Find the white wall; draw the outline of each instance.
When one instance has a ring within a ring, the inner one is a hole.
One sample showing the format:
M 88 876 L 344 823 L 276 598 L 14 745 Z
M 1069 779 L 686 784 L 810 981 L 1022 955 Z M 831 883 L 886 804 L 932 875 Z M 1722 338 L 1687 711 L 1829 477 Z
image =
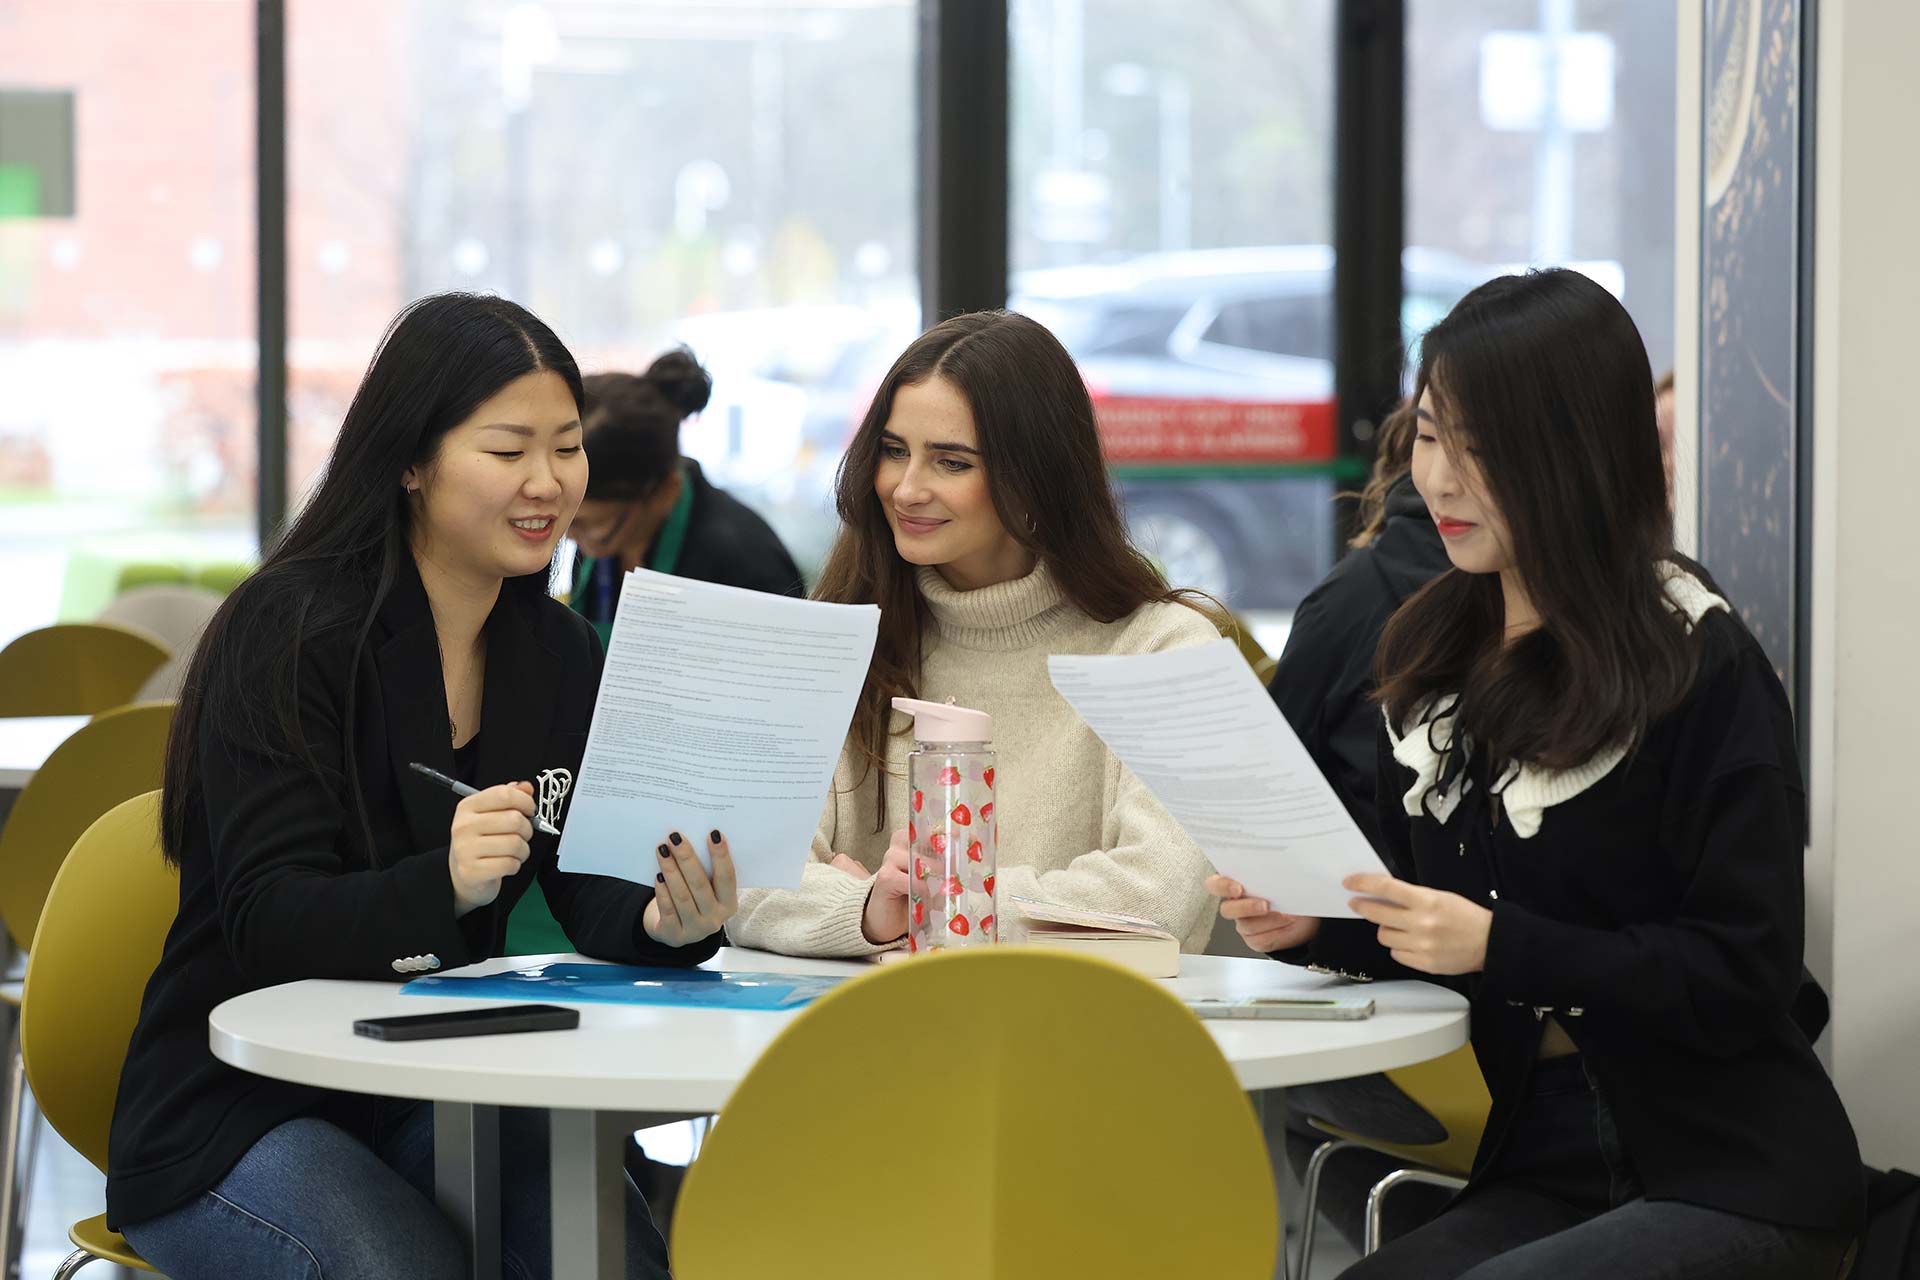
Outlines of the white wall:
M 1920 127 L 1920 5 L 1903 0 L 1822 0 L 1818 35 L 1815 289 L 1813 597 L 1810 716 L 1813 822 L 1809 878 L 1810 940 L 1830 934 L 1834 1014 L 1829 1061 L 1870 1163 L 1920 1169 L 1920 805 L 1920 517 L 1920 153 L 1914 131 Z M 1818 919 L 1830 895 L 1831 919 Z

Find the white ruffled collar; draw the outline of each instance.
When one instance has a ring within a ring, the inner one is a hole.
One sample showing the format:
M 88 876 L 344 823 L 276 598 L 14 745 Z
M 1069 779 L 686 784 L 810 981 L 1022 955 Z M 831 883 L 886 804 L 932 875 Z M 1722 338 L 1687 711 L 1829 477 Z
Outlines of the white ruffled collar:
M 1436 694 L 1423 699 L 1409 715 L 1404 733 L 1388 719 L 1387 728 L 1395 760 L 1416 774 L 1402 801 L 1408 816 L 1419 816 L 1424 810 L 1441 823 L 1448 821 L 1473 782 L 1462 769 L 1443 791 L 1436 786 L 1443 760 L 1452 744 L 1455 700 L 1450 694 Z M 1517 836 L 1526 839 L 1538 834 L 1546 809 L 1574 798 L 1606 777 L 1626 755 L 1626 743 L 1600 752 L 1580 766 L 1558 771 L 1524 763 L 1511 763 L 1489 790 L 1501 799 L 1502 810 Z M 1729 603 L 1680 566 L 1664 561 L 1659 567 L 1668 606 L 1686 618 L 1689 630 L 1712 609 L 1730 610 Z M 1471 742 L 1463 744 L 1470 754 Z

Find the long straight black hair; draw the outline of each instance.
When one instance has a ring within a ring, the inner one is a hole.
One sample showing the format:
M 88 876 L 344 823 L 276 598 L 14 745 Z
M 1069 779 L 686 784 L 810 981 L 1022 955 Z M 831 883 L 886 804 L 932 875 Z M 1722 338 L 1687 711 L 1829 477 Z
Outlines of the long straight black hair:
M 345 417 L 322 477 L 301 511 L 265 555 L 261 567 L 229 596 L 207 627 L 188 668 L 168 744 L 162 796 L 162 846 L 168 861 L 179 863 L 202 795 L 202 740 L 215 740 L 238 752 L 303 760 L 326 784 L 346 786 L 370 858 L 378 859 L 352 753 L 357 671 L 373 621 L 410 557 L 411 507 L 401 482 L 405 470 L 432 462 L 446 434 L 507 385 L 530 372 L 550 371 L 565 380 L 578 406 L 584 399 L 576 362 L 552 330 L 524 308 L 498 297 L 452 293 L 423 298 L 405 307 L 388 327 Z M 299 715 L 301 655 L 318 639 L 350 633 L 352 655 L 341 723 L 345 778 L 331 778 L 314 757 Z M 543 572 L 508 582 L 512 591 L 542 593 L 548 580 Z
M 1624 307 L 1602 287 L 1574 271 L 1555 269 L 1493 279 L 1470 292 L 1423 340 L 1415 396 L 1430 392 L 1449 454 L 1464 460 L 1469 445 L 1489 500 L 1506 522 L 1518 575 L 1540 618 L 1539 628 L 1503 646 L 1503 597 L 1498 575 L 1447 571 L 1409 599 L 1387 624 L 1377 655 L 1377 695 L 1398 727 L 1429 694 L 1458 693 L 1455 742 L 1465 734 L 1496 763 L 1527 762 L 1558 769 L 1574 767 L 1607 748 L 1635 744 L 1653 720 L 1677 707 L 1692 686 L 1698 659 L 1682 621 L 1666 603 L 1659 565 L 1671 561 L 1711 584 L 1704 572 L 1675 552 L 1645 344 Z

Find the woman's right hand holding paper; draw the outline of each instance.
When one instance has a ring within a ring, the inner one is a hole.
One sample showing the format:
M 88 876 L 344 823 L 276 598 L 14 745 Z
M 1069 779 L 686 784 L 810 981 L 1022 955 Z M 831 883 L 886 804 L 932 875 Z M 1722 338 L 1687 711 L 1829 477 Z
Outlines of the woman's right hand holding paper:
M 1266 900 L 1246 896 L 1243 885 L 1221 874 L 1207 877 L 1205 887 L 1210 895 L 1221 899 L 1219 910 L 1222 917 L 1232 921 L 1241 939 L 1254 950 L 1265 953 L 1291 949 L 1306 944 L 1317 934 L 1320 924 L 1319 917 L 1289 915 L 1274 911 Z

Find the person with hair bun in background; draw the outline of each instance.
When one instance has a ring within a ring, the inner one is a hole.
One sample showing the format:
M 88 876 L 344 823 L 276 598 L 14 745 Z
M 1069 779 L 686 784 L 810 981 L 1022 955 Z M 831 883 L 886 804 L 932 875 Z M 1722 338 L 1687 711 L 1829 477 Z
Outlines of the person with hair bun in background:
M 802 574 L 772 528 L 754 511 L 707 480 L 697 462 L 680 455 L 679 432 L 682 422 L 708 405 L 713 382 L 689 349 L 680 346 L 656 359 L 644 374 L 604 373 L 586 378 L 585 448 L 592 465 L 585 495 L 571 533 L 582 554 L 574 572 L 570 604 L 608 640 L 625 572 L 640 567 L 698 580 L 793 596 L 806 592 Z

